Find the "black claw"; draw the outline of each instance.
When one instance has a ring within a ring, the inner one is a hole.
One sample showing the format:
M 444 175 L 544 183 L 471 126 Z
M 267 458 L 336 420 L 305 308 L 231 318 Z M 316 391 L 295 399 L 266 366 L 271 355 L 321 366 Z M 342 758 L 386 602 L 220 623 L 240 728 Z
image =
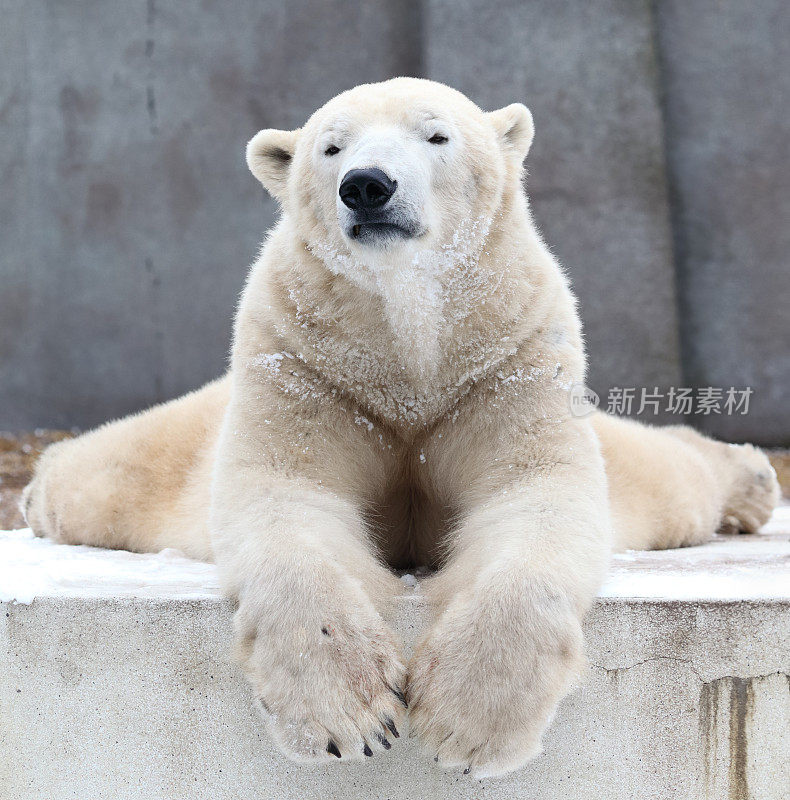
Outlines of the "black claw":
M 330 740 L 326 748 L 327 752 L 333 755 L 338 758 L 340 758 L 341 754 L 337 746 L 334 741 Z
M 391 744 L 385 736 L 380 733 L 376 734 L 378 740 L 385 749 L 388 750 L 391 748 Z
M 404 707 L 408 707 L 408 703 L 404 694 L 402 691 L 392 688 L 391 690 L 396 697 L 404 706 Z
M 434 758 L 434 762 L 437 763 L 439 762 L 439 758 L 438 753 Z
M 363 754 L 368 757 L 370 757 L 374 754 L 370 748 L 367 743 L 365 743 L 363 749 Z
M 463 772 L 464 775 L 468 775 L 469 774 L 471 770 L 471 766 L 468 766 Z
M 395 725 L 393 720 L 389 717 L 385 717 L 384 720 L 386 726 L 390 731 L 395 738 L 399 738 L 400 735 Z

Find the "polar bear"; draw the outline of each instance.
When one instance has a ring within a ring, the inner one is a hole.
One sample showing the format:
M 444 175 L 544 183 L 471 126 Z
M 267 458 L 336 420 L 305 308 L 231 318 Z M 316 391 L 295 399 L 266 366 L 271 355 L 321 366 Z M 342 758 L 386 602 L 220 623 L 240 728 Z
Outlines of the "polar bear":
M 654 429 L 597 413 L 581 418 L 570 413 L 568 388 L 585 380 L 585 356 L 576 304 L 563 273 L 534 226 L 521 180 L 533 133 L 531 113 L 518 103 L 487 114 L 456 90 L 425 80 L 399 78 L 346 91 L 319 109 L 299 131 L 261 130 L 246 148 L 249 168 L 281 205 L 282 213 L 254 264 L 238 310 L 229 374 L 195 393 L 49 448 L 24 496 L 25 514 L 35 532 L 57 540 L 148 552 L 174 546 L 197 558 L 216 560 L 226 594 L 238 604 L 234 622 L 237 650 L 272 735 L 286 754 L 299 761 L 357 760 L 389 746 L 406 719 L 441 765 L 480 778 L 514 770 L 539 753 L 542 731 L 583 667 L 582 619 L 596 596 L 613 549 L 675 547 L 702 543 L 721 527 L 754 532 L 766 521 L 779 495 L 775 476 L 765 456 L 751 446 L 728 447 L 684 428 Z M 407 666 L 386 620 L 400 583 L 391 570 L 416 565 L 438 568 L 425 585 L 434 619 Z

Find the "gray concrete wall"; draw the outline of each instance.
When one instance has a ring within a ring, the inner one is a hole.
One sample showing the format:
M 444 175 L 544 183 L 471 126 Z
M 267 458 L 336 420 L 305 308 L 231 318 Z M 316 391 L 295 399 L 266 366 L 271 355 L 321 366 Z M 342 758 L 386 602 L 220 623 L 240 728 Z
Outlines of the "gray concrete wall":
M 747 417 L 712 416 L 701 419 L 702 427 L 722 437 L 750 438 L 775 443 L 790 441 L 790 133 L 790 7 L 785 0 L 757 0 L 747 3 L 736 0 L 662 0 L 657 7 L 665 91 L 669 173 L 672 187 L 683 345 L 687 380 L 699 385 L 754 386 L 753 405 Z
M 705 420 L 718 433 L 776 444 L 790 441 L 790 419 L 784 413 L 790 378 L 786 313 L 790 290 L 786 219 L 790 194 L 787 160 L 788 12 L 780 0 L 760 0 L 746 9 L 733 0 L 720 3 L 635 0 L 593 0 L 587 4 L 467 0 L 215 0 L 198 5 L 152 0 L 124 3 L 108 0 L 0 0 L 0 278 L 0 430 L 39 426 L 88 426 L 193 388 L 224 369 L 234 303 L 258 243 L 276 210 L 243 165 L 243 144 L 259 127 L 297 127 L 319 104 L 346 87 L 399 74 L 423 75 L 452 83 L 488 109 L 520 99 L 532 107 L 538 128 L 528 176 L 537 220 L 574 280 L 588 334 L 592 386 L 605 396 L 611 386 L 746 385 L 755 387 L 750 416 Z

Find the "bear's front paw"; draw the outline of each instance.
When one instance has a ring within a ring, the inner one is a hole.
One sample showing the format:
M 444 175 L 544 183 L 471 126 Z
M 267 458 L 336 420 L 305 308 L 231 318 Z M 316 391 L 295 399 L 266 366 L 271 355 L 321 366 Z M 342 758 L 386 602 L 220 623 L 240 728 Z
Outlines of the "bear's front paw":
M 276 614 L 258 611 L 254 613 L 241 606 L 236 620 L 239 656 L 251 682 L 257 702 L 273 738 L 288 757 L 298 761 L 331 761 L 362 758 L 391 747 L 391 740 L 398 737 L 405 718 L 404 669 L 395 641 L 373 608 L 342 614 Z
M 446 769 L 458 768 L 478 779 L 501 775 L 516 769 L 541 752 L 540 738 L 557 704 L 579 672 L 581 664 L 581 633 L 579 623 L 562 602 L 546 601 L 542 608 L 526 607 L 521 600 L 503 603 L 500 597 L 451 604 L 420 645 L 410 665 L 407 691 L 411 728 L 435 755 L 435 760 Z

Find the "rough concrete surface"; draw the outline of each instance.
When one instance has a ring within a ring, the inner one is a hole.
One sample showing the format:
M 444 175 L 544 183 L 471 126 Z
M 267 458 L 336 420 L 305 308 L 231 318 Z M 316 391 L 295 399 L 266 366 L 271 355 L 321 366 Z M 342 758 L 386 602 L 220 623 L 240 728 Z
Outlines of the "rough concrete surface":
M 724 547 L 734 554 L 716 567 L 716 557 L 691 557 L 691 550 L 638 558 L 646 577 L 653 576 L 652 595 L 638 598 L 616 592 L 619 578 L 633 578 L 632 554 L 616 557 L 607 587 L 585 623 L 589 668 L 578 688 L 561 703 L 539 759 L 508 778 L 475 782 L 458 773 L 443 773 L 415 741 L 403 735 L 390 752 L 362 763 L 316 768 L 289 763 L 272 747 L 254 710 L 244 678 L 229 659 L 232 610 L 198 562 L 177 563 L 171 584 L 144 588 L 154 557 L 122 554 L 129 574 L 114 586 L 87 576 L 103 558 L 111 575 L 116 553 L 69 547 L 71 565 L 63 566 L 62 547 L 27 539 L 49 555 L 33 563 L 60 565 L 49 576 L 58 586 L 40 585 L 31 604 L 2 603 L 0 659 L 0 798 L 18 800 L 161 800 L 291 800 L 459 800 L 469 798 L 556 800 L 785 800 L 790 779 L 790 514 L 783 510 L 764 534 L 747 541 L 761 554 L 739 559 L 737 536 L 695 550 Z M 401 599 L 395 624 L 409 650 L 427 618 L 419 590 Z M 727 598 L 709 599 L 708 588 L 721 568 L 743 577 L 742 590 Z M 688 581 L 698 591 L 682 600 L 673 598 L 676 568 L 685 558 Z M 0 538 L 0 559 L 9 559 L 11 540 L 19 546 L 23 533 Z M 776 566 L 772 580 L 765 586 L 758 580 L 766 563 Z

